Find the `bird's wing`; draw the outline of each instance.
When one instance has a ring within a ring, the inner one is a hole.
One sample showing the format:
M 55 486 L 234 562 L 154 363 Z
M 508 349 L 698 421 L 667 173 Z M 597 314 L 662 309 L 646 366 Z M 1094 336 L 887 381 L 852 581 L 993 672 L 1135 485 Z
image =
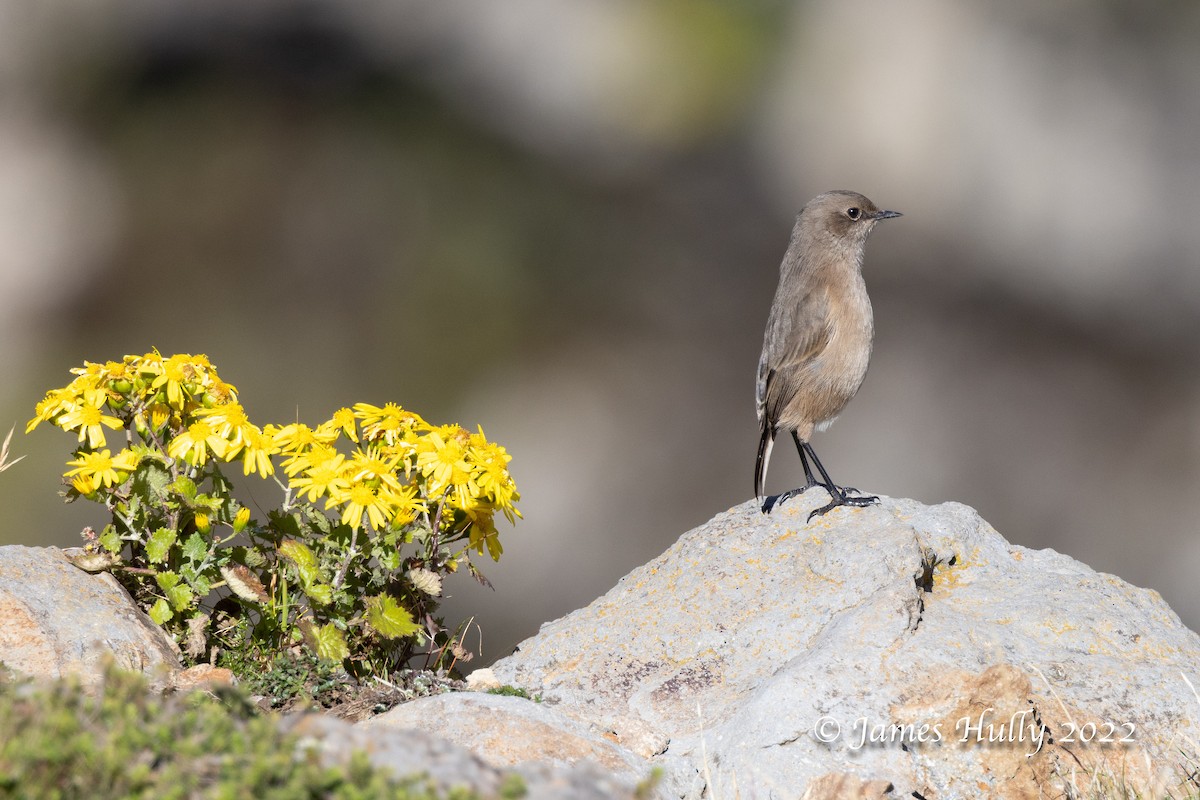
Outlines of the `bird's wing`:
M 772 307 L 759 364 L 756 391 L 757 418 L 765 425 L 773 428 L 778 418 L 782 405 L 798 392 L 805 366 L 826 348 L 830 337 L 828 293 L 824 286 L 818 285 L 803 293 L 799 302 L 793 306 L 781 308 L 778 302 Z

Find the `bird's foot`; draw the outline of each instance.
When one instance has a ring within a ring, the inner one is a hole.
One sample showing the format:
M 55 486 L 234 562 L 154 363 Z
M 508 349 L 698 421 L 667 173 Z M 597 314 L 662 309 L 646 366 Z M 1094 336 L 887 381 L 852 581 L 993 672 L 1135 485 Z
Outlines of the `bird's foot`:
M 826 485 L 814 480 L 802 487 L 784 492 L 780 495 L 768 497 L 764 499 L 761 509 L 762 513 L 767 514 L 776 506 L 780 505 L 790 498 L 801 495 L 809 489 L 818 486 L 822 488 L 829 489 Z
M 850 488 L 842 488 L 834 486 L 830 489 L 831 501 L 826 505 L 811 511 L 807 521 L 811 521 L 815 516 L 821 516 L 838 507 L 843 506 L 864 507 L 879 503 L 878 496 L 863 495 L 852 497 L 848 496 L 848 492 L 858 493 L 858 490 Z

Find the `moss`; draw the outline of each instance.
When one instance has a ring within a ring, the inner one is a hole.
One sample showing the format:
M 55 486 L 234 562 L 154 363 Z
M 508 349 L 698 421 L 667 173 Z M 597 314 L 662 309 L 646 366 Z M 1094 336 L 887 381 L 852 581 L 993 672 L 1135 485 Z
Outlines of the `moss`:
M 527 795 L 527 787 L 523 778 L 518 773 L 510 773 L 505 779 L 500 789 L 500 797 L 504 800 L 519 800 Z
M 356 756 L 346 768 L 323 767 L 315 756 L 299 748 L 296 739 L 280 732 L 271 717 L 256 714 L 248 702 L 223 702 L 202 693 L 167 698 L 151 691 L 143 677 L 108 669 L 99 690 L 83 691 L 75 681 L 40 685 L 24 681 L 0 680 L 0 797 L 114 800 L 121 798 L 174 799 L 297 798 L 434 800 L 443 797 L 422 780 L 397 780 L 391 773 L 371 766 L 364 755 Z M 452 794 L 462 800 L 473 795 Z
M 542 702 L 542 694 L 530 695 L 526 689 L 509 685 L 504 685 L 488 689 L 486 693 L 505 696 L 513 696 L 531 700 L 535 702 Z

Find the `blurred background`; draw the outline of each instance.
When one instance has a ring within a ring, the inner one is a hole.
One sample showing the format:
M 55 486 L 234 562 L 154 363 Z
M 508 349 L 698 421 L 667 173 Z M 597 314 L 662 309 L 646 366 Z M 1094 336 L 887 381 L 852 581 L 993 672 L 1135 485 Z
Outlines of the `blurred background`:
M 497 590 L 452 582 L 446 618 L 477 614 L 487 664 L 547 621 L 588 603 L 692 527 L 749 498 L 757 432 L 752 391 L 762 333 L 795 212 L 827 188 L 852 188 L 904 216 L 877 229 L 868 248 L 865 274 L 877 315 L 873 364 L 858 398 L 815 446 L 836 479 L 879 494 L 971 504 L 1014 544 L 1053 549 L 1162 593 L 1191 627 L 1200 627 L 1200 511 L 1193 501 L 1200 483 L 1200 4 L 1067 0 L 1062 2 L 607 0 L 414 3 L 403 0 L 276 2 L 105 0 L 87 3 L 0 1 L 0 435 L 16 422 L 12 451 L 27 458 L 0 476 L 0 543 L 75 545 L 82 525 L 104 523 L 100 507 L 63 506 L 55 493 L 73 438 L 52 427 L 20 434 L 45 390 L 66 384 L 71 366 L 149 351 L 207 353 L 258 422 L 321 421 L 342 404 L 396 401 L 434 421 L 477 426 L 510 449 L 526 521 L 504 532 L 505 560 L 481 565 Z M 804 479 L 790 445 L 777 450 L 768 488 L 777 494 Z M 272 484 L 256 483 L 254 499 L 266 508 L 279 500 Z

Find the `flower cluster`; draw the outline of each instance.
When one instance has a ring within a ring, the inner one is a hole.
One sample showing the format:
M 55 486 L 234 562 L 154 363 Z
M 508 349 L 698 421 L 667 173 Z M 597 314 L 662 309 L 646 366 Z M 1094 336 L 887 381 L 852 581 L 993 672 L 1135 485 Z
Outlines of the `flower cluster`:
M 455 571 L 462 560 L 481 581 L 467 551 L 499 558 L 502 551 L 493 517 L 498 513 L 515 523 L 519 496 L 508 468 L 511 458 L 503 447 L 456 425 L 434 425 L 397 405 L 357 404 L 312 427 L 301 423 L 254 425 L 239 401 L 236 387 L 223 381 L 205 355 L 164 355 L 155 352 L 73 369 L 74 380 L 39 401 L 27 433 L 45 421 L 77 436 L 77 445 L 65 473 L 68 500 L 82 497 L 102 503 L 113 513 L 113 524 L 89 541 L 89 549 L 104 549 L 135 579 L 155 621 L 174 624 L 177 637 L 194 641 L 209 618 L 200 603 L 223 584 L 260 619 L 255 631 L 270 621 L 284 639 L 300 637 L 323 657 L 352 658 L 355 641 L 365 646 L 389 638 L 418 639 L 445 631 L 429 615 L 440 592 L 440 571 Z M 244 474 L 274 479 L 285 491 L 283 505 L 264 523 L 251 522 L 250 511 L 235 499 L 220 466 L 239 462 Z M 111 441 L 116 431 L 124 432 L 120 444 Z
M 157 351 L 140 356 L 126 356 L 122 362 L 90 363 L 70 371 L 77 377 L 66 387 L 50 391 L 38 405 L 26 433 L 44 421 L 78 434 L 80 449 L 65 475 L 80 496 L 122 483 L 136 467 L 140 456 L 130 445 L 113 456 L 104 429 L 136 431 L 144 443 L 194 468 L 214 459 L 225 462 L 242 461 L 244 475 L 255 473 L 264 478 L 275 474 L 274 456 L 283 456 L 282 467 L 296 496 L 335 510 L 343 524 L 358 528 L 367 522 L 377 530 L 402 527 L 418 518 L 448 523 L 453 517 L 467 520 L 472 547 L 498 558 L 501 552 L 493 517 L 498 510 L 514 523 L 519 495 L 507 467 L 511 457 L 502 446 L 487 440 L 481 428 L 473 434 L 456 425 L 435 426 L 392 402 L 380 407 L 364 403 L 336 411 L 330 419 L 314 428 L 301 424 L 254 426 L 238 401 L 236 387 L 222 381 L 206 356 L 181 354 L 164 358 Z M 354 445 L 349 455 L 338 451 L 339 439 Z
M 494 559 L 502 553 L 492 517 L 498 510 L 512 522 L 520 515 L 514 503 L 520 498 L 508 470 L 509 456 L 504 447 L 488 441 L 481 428 L 473 434 L 456 425 L 434 426 L 392 402 L 382 407 L 361 403 L 336 411 L 332 418 L 314 429 L 300 423 L 266 427 L 267 434 L 284 458 L 282 465 L 292 489 L 312 504 L 323 500 L 325 510 L 335 509 L 342 523 L 356 529 L 367 524 L 380 531 L 402 527 L 421 517 L 436 531 L 455 527 L 452 520 L 464 520 L 471 546 L 481 553 L 485 545 Z M 348 456 L 337 449 L 339 439 L 354 445 Z
M 265 478 L 274 472 L 269 458 L 277 450 L 258 427 L 250 424 L 237 400 L 236 388 L 220 379 L 206 356 L 181 354 L 165 358 L 156 351 L 142 356 L 126 356 L 122 362 L 92 363 L 70 370 L 76 377 L 65 387 L 51 391 L 36 405 L 36 416 L 27 423 L 26 434 L 43 421 L 78 434 L 79 454 L 66 474 L 79 494 L 87 497 L 97 490 L 123 482 L 139 461 L 132 436 L 135 431 L 143 443 L 192 466 L 202 466 L 211 455 L 228 462 L 243 456 L 246 475 L 255 470 Z M 126 448 L 115 457 L 107 447 L 106 430 L 126 430 Z M 218 421 L 208 418 L 220 412 Z

